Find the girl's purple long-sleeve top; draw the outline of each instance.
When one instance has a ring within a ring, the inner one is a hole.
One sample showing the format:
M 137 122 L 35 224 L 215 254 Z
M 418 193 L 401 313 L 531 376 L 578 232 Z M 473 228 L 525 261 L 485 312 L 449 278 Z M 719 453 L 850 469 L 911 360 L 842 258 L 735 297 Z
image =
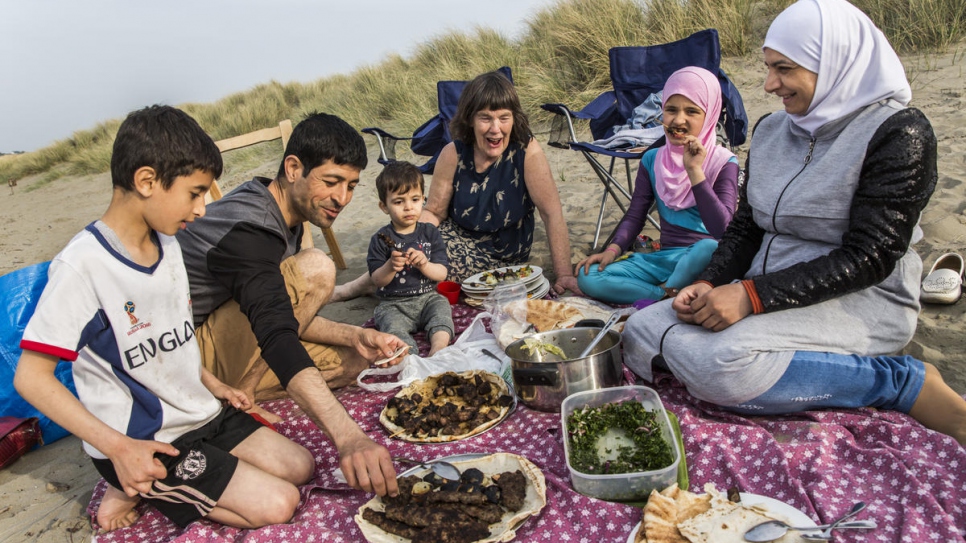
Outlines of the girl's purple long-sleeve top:
M 699 214 L 710 235 L 701 233 L 671 224 L 661 217 L 661 229 L 660 242 L 662 247 L 678 247 L 689 246 L 700 240 L 709 238 L 720 239 L 735 211 L 737 200 L 737 184 L 739 168 L 736 162 L 728 162 L 720 171 L 713 184 L 706 180 L 692 188 Z M 641 166 L 638 171 L 635 183 L 635 188 L 627 211 L 616 229 L 611 243 L 617 244 L 624 251 L 631 249 L 635 239 L 645 226 L 646 216 L 655 198 L 648 169 Z

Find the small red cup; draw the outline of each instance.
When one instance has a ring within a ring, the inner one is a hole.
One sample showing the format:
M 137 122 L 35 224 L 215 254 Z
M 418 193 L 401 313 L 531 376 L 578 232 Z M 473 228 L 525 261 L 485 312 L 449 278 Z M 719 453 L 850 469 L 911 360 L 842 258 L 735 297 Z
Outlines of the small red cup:
M 443 281 L 437 284 L 437 292 L 444 296 L 448 300 L 451 305 L 458 303 L 461 287 L 459 283 L 448 281 Z

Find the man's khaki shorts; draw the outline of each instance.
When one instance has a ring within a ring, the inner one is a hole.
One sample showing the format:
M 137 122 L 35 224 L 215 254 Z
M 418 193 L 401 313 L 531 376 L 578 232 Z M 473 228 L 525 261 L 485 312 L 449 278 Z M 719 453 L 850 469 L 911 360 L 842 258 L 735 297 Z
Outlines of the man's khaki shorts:
M 241 311 L 237 302 L 229 300 L 212 312 L 203 324 L 195 330 L 204 366 L 223 382 L 235 388 L 260 357 L 260 350 L 248 319 Z M 346 347 L 336 347 L 302 341 L 304 347 L 318 369 L 324 373 L 337 371 L 348 354 Z M 306 297 L 308 290 L 305 280 L 293 257 L 289 257 L 281 263 L 280 267 L 293 308 L 297 309 L 301 300 Z M 281 391 L 281 385 L 275 373 L 269 369 L 256 387 L 256 394 Z

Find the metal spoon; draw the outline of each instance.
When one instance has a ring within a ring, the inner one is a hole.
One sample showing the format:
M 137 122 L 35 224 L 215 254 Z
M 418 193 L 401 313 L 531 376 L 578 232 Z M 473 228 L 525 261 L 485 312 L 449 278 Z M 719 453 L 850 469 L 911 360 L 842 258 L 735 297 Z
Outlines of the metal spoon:
M 614 312 L 610 317 L 598 333 L 577 358 L 581 359 L 587 357 L 592 350 L 620 318 L 620 314 Z
M 755 526 L 744 534 L 745 541 L 760 542 L 772 541 L 781 537 L 789 530 L 814 532 L 818 530 L 825 530 L 818 534 L 803 534 L 802 537 L 806 539 L 827 540 L 831 538 L 831 530 L 848 528 L 865 529 L 876 528 L 877 526 L 874 521 L 859 521 L 842 524 L 844 521 L 856 515 L 867 506 L 862 502 L 858 502 L 842 517 L 830 524 L 807 527 L 791 527 L 783 522 L 776 520 L 769 521 Z
M 419 461 L 407 458 L 395 456 L 391 458 L 396 461 L 417 465 L 421 467 L 431 469 L 437 475 L 445 479 L 452 481 L 459 481 L 461 476 L 460 470 L 451 463 L 441 460 Z

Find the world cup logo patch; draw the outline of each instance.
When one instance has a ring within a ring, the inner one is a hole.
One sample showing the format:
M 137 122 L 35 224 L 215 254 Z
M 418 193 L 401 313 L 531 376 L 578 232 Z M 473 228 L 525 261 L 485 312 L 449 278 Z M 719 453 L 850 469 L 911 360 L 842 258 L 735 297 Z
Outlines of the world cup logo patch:
M 132 325 L 134 325 L 139 322 L 138 318 L 134 314 L 134 312 L 136 307 L 133 301 L 127 301 L 124 305 L 124 310 L 128 315 Z
M 176 466 L 175 475 L 180 479 L 185 481 L 194 479 L 204 473 L 206 468 L 206 456 L 199 450 L 191 450 L 185 458 Z

